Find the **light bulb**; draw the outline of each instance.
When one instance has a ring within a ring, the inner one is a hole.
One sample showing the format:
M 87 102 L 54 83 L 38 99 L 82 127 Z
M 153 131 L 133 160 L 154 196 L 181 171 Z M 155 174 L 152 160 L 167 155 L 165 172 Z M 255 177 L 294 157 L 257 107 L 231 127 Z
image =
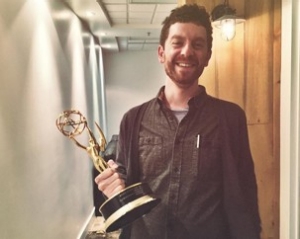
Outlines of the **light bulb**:
M 223 40 L 229 41 L 233 39 L 235 35 L 236 29 L 235 31 L 236 25 L 235 27 L 236 23 L 235 19 L 229 18 L 225 19 L 223 19 L 220 24 L 221 26 L 221 36 Z

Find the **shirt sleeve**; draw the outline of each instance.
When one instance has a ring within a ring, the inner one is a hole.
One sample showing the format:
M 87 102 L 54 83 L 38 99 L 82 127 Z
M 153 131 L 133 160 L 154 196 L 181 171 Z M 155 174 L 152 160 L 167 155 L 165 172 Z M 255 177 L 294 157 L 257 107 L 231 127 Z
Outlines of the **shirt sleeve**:
M 257 193 L 257 185 L 253 159 L 250 150 L 247 125 L 245 112 L 238 106 L 234 104 L 222 104 L 221 116 L 222 138 L 223 138 L 222 145 L 223 177 L 224 178 L 223 182 L 224 188 L 223 192 L 224 196 L 224 206 L 227 217 L 232 238 L 237 239 L 259 239 L 261 230 Z
M 126 182 L 127 180 L 127 172 L 126 168 L 128 165 L 128 160 L 126 156 L 128 147 L 126 144 L 126 134 L 127 136 L 126 127 L 127 129 L 126 124 L 127 114 L 125 114 L 121 122 L 120 127 L 118 139 L 117 150 L 116 158 L 116 162 L 118 165 L 118 173 L 119 173 L 121 178 Z

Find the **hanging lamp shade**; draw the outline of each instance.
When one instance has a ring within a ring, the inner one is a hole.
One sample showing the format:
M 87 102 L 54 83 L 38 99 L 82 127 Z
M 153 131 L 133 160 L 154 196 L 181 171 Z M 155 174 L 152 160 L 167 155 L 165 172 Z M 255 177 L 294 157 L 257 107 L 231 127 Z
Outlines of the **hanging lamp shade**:
M 217 5 L 212 11 L 211 13 L 211 17 L 214 28 L 215 27 L 221 30 L 221 36 L 223 40 L 229 41 L 233 39 L 235 35 L 236 31 L 236 25 L 245 21 L 243 18 L 240 18 L 236 16 L 236 10 L 230 7 L 226 1 L 224 4 Z

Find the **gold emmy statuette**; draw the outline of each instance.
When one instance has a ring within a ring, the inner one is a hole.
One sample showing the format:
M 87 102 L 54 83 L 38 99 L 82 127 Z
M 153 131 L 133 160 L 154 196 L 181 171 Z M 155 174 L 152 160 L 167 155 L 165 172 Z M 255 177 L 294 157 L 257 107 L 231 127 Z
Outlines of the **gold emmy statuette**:
M 147 183 L 137 183 L 129 186 L 120 192 L 109 198 L 102 204 L 99 210 L 105 219 L 105 232 L 111 232 L 117 230 L 131 223 L 137 219 L 151 211 L 161 200 L 152 196 L 153 193 Z M 95 123 L 100 135 L 99 144 L 88 126 L 86 118 L 77 110 L 66 110 L 60 114 L 56 121 L 56 124 L 59 131 L 73 141 L 76 145 L 85 150 L 93 161 L 94 166 L 100 173 L 109 167 L 106 161 L 100 156 L 103 151 L 104 153 L 107 143 L 105 137 L 101 129 L 97 123 Z M 75 137 L 81 134 L 86 128 L 89 138 L 88 146 L 84 146 L 77 141 Z

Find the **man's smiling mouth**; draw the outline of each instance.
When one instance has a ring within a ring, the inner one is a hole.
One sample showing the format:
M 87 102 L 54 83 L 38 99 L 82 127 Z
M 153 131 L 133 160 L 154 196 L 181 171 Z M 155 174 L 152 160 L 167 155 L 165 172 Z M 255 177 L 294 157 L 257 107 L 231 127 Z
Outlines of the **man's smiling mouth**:
M 197 65 L 192 63 L 186 63 L 178 62 L 175 64 L 181 67 L 187 68 L 194 67 Z

